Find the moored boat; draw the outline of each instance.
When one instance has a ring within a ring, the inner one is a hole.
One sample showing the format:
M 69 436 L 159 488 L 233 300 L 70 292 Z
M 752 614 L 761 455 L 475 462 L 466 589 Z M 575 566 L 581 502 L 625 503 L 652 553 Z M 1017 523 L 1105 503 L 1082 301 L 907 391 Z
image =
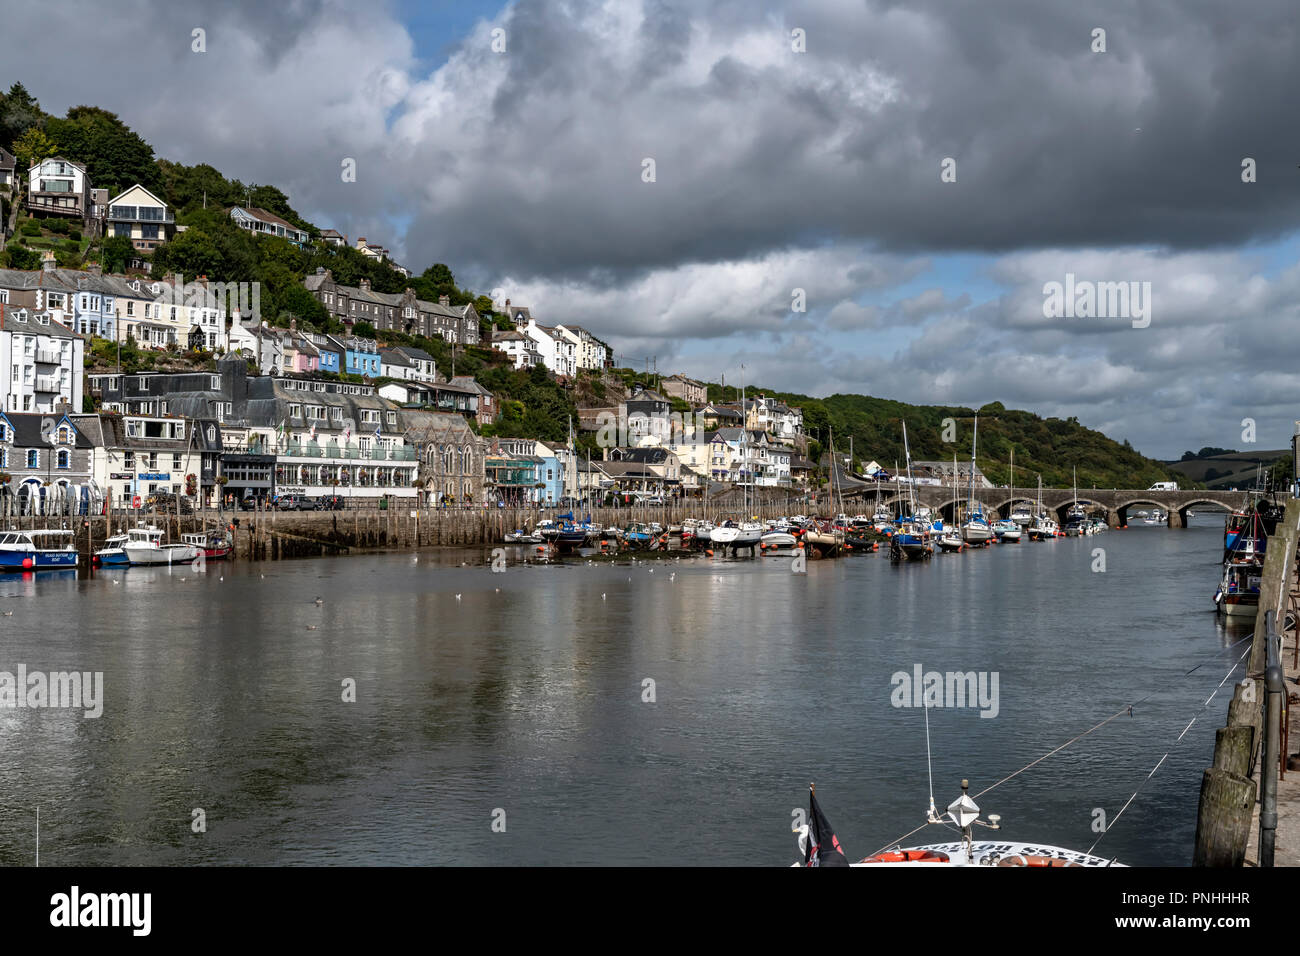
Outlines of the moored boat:
M 163 542 L 163 531 L 154 526 L 147 526 L 128 529 L 121 547 L 126 559 L 126 563 L 132 566 L 169 566 L 191 562 L 200 556 L 200 549 L 190 544 L 176 543 L 168 544 Z
M 74 542 L 74 531 L 53 529 L 46 530 L 8 531 L 0 534 L 0 570 L 38 570 L 76 568 L 78 561 L 78 552 Z

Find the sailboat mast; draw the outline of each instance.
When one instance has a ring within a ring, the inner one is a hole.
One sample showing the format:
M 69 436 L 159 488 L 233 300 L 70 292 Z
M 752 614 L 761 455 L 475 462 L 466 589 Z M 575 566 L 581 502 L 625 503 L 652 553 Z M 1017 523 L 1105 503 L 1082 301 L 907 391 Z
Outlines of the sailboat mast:
M 976 459 L 976 449 L 978 425 L 978 415 L 976 415 L 974 421 L 974 425 L 972 447 L 972 455 L 970 469 L 968 477 L 969 481 L 969 491 L 968 514 L 973 516 L 974 512 L 974 474 Z

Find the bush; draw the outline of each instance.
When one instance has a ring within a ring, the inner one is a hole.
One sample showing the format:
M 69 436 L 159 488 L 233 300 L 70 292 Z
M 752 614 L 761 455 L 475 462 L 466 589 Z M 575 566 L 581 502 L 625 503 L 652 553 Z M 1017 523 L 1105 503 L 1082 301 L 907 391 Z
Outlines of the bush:
M 24 236 L 33 237 L 39 237 L 41 234 L 41 226 L 34 220 L 29 219 L 23 222 L 19 228 L 20 233 Z
M 66 235 L 69 231 L 69 221 L 62 219 L 47 219 L 44 224 L 49 231 L 58 235 Z
M 79 243 L 82 239 L 82 233 L 80 229 L 69 229 L 69 238 Z

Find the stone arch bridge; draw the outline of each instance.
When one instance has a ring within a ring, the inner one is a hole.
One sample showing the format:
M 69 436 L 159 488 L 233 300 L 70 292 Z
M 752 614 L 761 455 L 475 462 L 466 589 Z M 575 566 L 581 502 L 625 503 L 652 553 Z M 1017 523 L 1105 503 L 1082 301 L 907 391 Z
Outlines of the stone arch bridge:
M 1091 514 L 1105 517 L 1110 528 L 1125 525 L 1131 509 L 1156 507 L 1167 514 L 1167 527 L 1186 527 L 1187 512 L 1197 506 L 1216 506 L 1231 510 L 1243 509 L 1247 504 L 1248 492 L 1203 490 L 1181 491 L 1162 491 L 1131 489 L 1081 489 L 1077 490 L 1043 488 L 1042 494 L 1043 507 L 1063 523 L 1070 508 L 1078 501 Z M 941 513 L 946 520 L 953 520 L 957 508 L 967 501 L 967 489 L 950 486 L 916 485 L 915 492 L 917 502 Z M 976 498 L 1004 518 L 1009 517 L 1014 504 L 1025 503 L 1033 513 L 1037 505 L 1037 489 L 1016 489 L 1014 496 L 1007 487 L 977 489 Z M 853 481 L 848 479 L 843 494 L 845 509 L 851 512 L 874 507 L 878 485 Z M 908 501 L 908 485 L 882 481 L 879 485 L 879 500 L 890 508 Z

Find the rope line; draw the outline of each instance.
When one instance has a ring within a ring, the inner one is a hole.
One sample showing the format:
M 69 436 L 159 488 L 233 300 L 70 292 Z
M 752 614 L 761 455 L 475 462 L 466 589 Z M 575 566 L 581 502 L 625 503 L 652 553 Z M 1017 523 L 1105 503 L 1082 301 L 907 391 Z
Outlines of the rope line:
M 1162 755 L 1155 765 L 1130 796 L 1118 813 L 1109 823 L 1089 849 L 1089 855 L 1111 830 L 1136 797 L 1142 788 L 1147 784 L 1167 758 L 1172 751 L 1172 750 Z M 1251 651 L 1248 647 L 1234 662 L 1215 690 L 1203 704 L 1184 730 L 1175 741 L 1175 746 L 1204 711 L 1219 691 L 1241 664 L 1246 655 Z
M 972 799 L 979 798 L 1092 733 L 1124 714 L 1131 714 L 1134 707 L 1151 699 L 1155 694 L 1149 694 L 1123 706 L 1119 710 L 1093 726 L 973 795 Z M 1233 663 L 1227 673 L 1175 741 L 1180 741 L 1236 670 L 1249 651 L 1249 646 Z M 1145 783 L 1150 780 L 1170 753 L 1166 752 L 1160 759 L 1129 798 L 1111 823 L 1089 850 L 1089 854 L 1119 819 Z M 1230 651 L 1243 643 L 1253 640 L 1253 635 L 1249 635 L 1223 648 L 1184 672 L 1181 676 L 1186 677 L 1207 664 L 1215 661 L 1223 651 Z M 932 824 L 929 820 L 884 845 L 872 855 L 877 855 Z M 927 706 L 926 708 L 927 760 L 930 761 L 930 748 Z M 930 771 L 931 803 L 933 807 L 932 767 Z

